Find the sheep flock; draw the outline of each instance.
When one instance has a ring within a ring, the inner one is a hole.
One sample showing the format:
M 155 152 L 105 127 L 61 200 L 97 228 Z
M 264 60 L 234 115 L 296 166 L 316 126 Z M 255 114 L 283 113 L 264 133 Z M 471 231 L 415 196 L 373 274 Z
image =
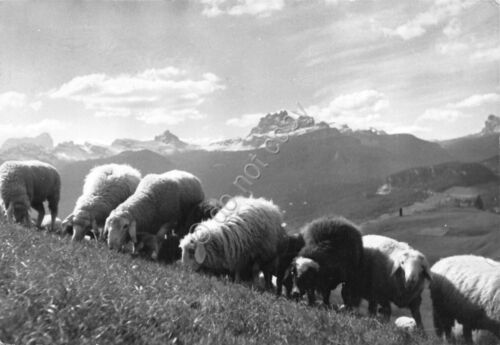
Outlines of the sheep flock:
M 287 297 L 300 302 L 305 294 L 311 306 L 316 304 L 316 294 L 321 295 L 324 307 L 330 307 L 330 292 L 340 286 L 343 305 L 333 307 L 340 312 L 344 310 L 360 312 L 358 308 L 363 299 L 367 301 L 369 315 L 388 321 L 391 315 L 391 303 L 410 310 L 412 318 L 399 317 L 395 326 L 406 331 L 423 331 L 420 309 L 424 289 L 429 286 L 433 309 L 433 319 L 437 335 L 451 340 L 451 329 L 455 322 L 462 324 L 465 342 L 472 344 L 471 330 L 488 330 L 500 340 L 500 262 L 478 256 L 466 255 L 443 258 L 431 267 L 423 253 L 405 243 L 383 236 L 363 234 L 357 225 L 340 216 L 325 216 L 306 224 L 299 233 L 287 232 L 281 209 L 271 201 L 264 198 L 236 196 L 223 203 L 206 197 L 200 179 L 188 172 L 177 170 L 143 176 L 136 168 L 121 164 L 108 164 L 92 168 L 82 183 L 82 192 L 71 213 L 62 221 L 57 217 L 61 186 L 61 179 L 55 167 L 39 161 L 8 161 L 0 165 L 0 222 L 16 223 L 65 235 L 71 233 L 73 242 L 87 238 L 105 242 L 109 248 L 168 263 L 179 260 L 188 269 L 198 273 L 229 277 L 236 282 L 258 286 L 260 273 L 264 275 L 265 289 L 280 296 L 284 286 Z M 32 222 L 29 212 L 32 208 L 39 214 Z M 45 216 L 44 202 L 48 203 L 49 215 Z M 276 276 L 276 288 L 271 279 Z

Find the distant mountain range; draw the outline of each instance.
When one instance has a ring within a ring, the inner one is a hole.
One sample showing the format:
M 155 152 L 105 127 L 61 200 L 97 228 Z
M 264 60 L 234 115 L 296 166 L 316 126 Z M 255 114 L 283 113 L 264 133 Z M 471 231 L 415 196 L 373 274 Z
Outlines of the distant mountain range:
M 127 163 L 139 169 L 143 174 L 163 172 L 175 168 L 189 171 L 201 177 L 207 196 L 217 198 L 224 194 L 251 194 L 271 198 L 286 212 L 288 224 L 296 225 L 321 214 L 339 213 L 357 220 L 365 220 L 426 196 L 423 190 L 464 183 L 488 183 L 497 178 L 498 169 L 493 169 L 498 159 L 498 117 L 490 115 L 482 132 L 475 135 L 444 142 L 429 142 L 408 134 L 389 134 L 375 130 L 354 131 L 346 126 L 334 128 L 325 123 L 316 123 L 312 117 L 305 116 L 297 117 L 291 125 L 287 111 L 281 111 L 264 116 L 247 137 L 215 143 L 203 147 L 183 142 L 168 130 L 149 141 L 118 139 L 108 146 L 67 142 L 51 147 L 48 135 L 41 136 L 42 140 L 28 139 L 8 140 L 8 146 L 0 148 L 0 161 L 11 159 L 36 159 L 51 162 L 59 168 L 63 181 L 62 195 L 60 209 L 63 216 L 70 212 L 81 191 L 83 178 L 93 166 L 110 162 Z M 384 196 L 376 193 L 390 179 L 398 190 Z M 432 170 L 437 184 L 420 178 Z M 470 166 L 459 165 L 458 161 L 478 163 Z M 462 171 L 474 176 L 459 176 Z
M 46 133 L 30 138 L 11 138 L 6 140 L 0 148 L 0 161 L 15 159 L 39 159 L 56 164 L 66 162 L 105 158 L 127 151 L 135 151 L 148 150 L 166 156 L 185 151 L 247 151 L 262 148 L 266 141 L 278 137 L 288 136 L 297 137 L 313 132 L 318 136 L 336 136 L 343 137 L 347 136 L 361 140 L 364 145 L 379 145 L 390 136 L 384 132 L 373 129 L 361 131 L 354 131 L 345 125 L 338 128 L 331 127 L 325 122 L 316 123 L 313 117 L 290 115 L 287 111 L 283 110 L 278 112 L 265 115 L 246 137 L 214 142 L 204 146 L 197 145 L 184 142 L 168 130 L 150 140 L 139 140 L 128 138 L 115 139 L 110 146 L 98 145 L 89 143 L 79 144 L 70 141 L 60 143 L 55 146 L 50 135 Z M 460 161 L 477 161 L 489 159 L 498 154 L 498 139 L 500 131 L 500 117 L 491 114 L 485 122 L 485 126 L 480 133 L 455 139 L 438 142 L 451 156 Z M 417 139 L 409 135 L 400 134 L 400 138 L 408 138 L 408 144 Z M 407 142 L 403 139 L 401 144 Z

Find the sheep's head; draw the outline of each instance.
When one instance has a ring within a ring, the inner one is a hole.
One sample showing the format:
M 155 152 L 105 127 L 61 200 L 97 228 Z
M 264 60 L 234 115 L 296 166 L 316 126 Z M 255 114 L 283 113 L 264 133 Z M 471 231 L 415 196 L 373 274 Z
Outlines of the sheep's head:
M 408 250 L 399 254 L 399 255 L 394 261 L 391 273 L 393 275 L 399 274 L 404 281 L 405 288 L 410 290 L 420 285 L 423 285 L 425 279 L 431 280 L 430 268 L 427 260 L 423 254 L 415 250 Z
M 29 214 L 29 208 L 27 207 L 25 202 L 21 201 L 15 201 L 10 204 L 8 209 L 7 210 L 7 218 L 10 220 L 15 220 L 15 222 L 20 223 L 29 223 L 31 222 Z
M 157 235 L 144 232 L 138 232 L 135 239 L 138 242 L 133 242 L 133 255 L 138 255 L 156 260 L 160 260 L 167 263 L 175 262 L 181 255 L 179 244 L 180 244 L 179 237 L 174 233 L 163 234 L 159 232 Z
M 293 282 L 292 293 L 292 297 L 298 300 L 307 292 L 315 289 L 316 283 L 318 276 L 320 266 L 317 262 L 309 258 L 300 256 L 294 259 L 288 272 L 291 276 Z M 287 276 L 285 279 L 289 279 Z
M 199 232 L 197 233 L 195 229 L 195 232 L 187 235 L 181 240 L 179 246 L 182 251 L 182 263 L 187 266 L 195 270 L 199 270 L 205 263 L 206 265 L 207 255 L 206 244 L 209 240 L 209 236 L 205 236 Z
M 105 228 L 104 232 L 107 234 L 108 246 L 111 249 L 115 249 L 120 251 L 129 239 L 132 239 L 133 242 L 137 242 L 136 235 L 136 221 L 128 213 L 124 212 L 120 212 L 112 211 L 106 220 L 105 224 Z
M 139 255 L 150 258 L 157 261 L 162 244 L 163 239 L 153 234 L 145 232 L 139 232 L 138 234 L 137 232 L 133 241 L 132 240 L 133 244 L 132 255 Z
M 85 235 L 92 231 L 96 236 L 98 232 L 98 229 L 95 218 L 87 211 L 79 211 L 73 215 L 72 220 L 73 233 L 72 240 L 75 241 L 79 241 L 83 239 Z

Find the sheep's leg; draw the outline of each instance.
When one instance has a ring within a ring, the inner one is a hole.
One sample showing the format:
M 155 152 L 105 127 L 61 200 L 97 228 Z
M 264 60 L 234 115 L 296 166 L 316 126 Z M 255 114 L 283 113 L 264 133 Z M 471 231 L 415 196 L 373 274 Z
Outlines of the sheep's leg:
M 388 322 L 390 321 L 391 313 L 391 309 L 390 302 L 386 301 L 385 301 L 381 303 L 381 313 L 383 317 L 384 321 Z
M 313 306 L 315 303 L 315 293 L 314 289 L 308 289 L 307 292 L 308 302 L 310 306 Z
M 277 262 L 278 261 L 274 260 L 269 263 L 265 265 L 263 269 L 265 285 L 265 289 L 268 291 L 272 291 L 273 290 L 273 286 L 272 281 L 273 272 L 275 272 L 277 267 Z
M 12 223 L 11 224 L 15 222 L 14 211 L 14 203 L 12 202 L 8 205 L 7 206 L 6 204 L 7 208 L 6 212 L 7 218 L 8 223 Z
M 292 297 L 293 281 L 291 277 L 289 276 L 283 279 L 283 284 L 285 287 L 286 291 L 286 295 L 289 299 Z
M 33 207 L 38 213 L 37 221 L 36 226 L 39 230 L 41 227 L 41 225 L 45 215 L 45 209 L 43 203 L 37 203 L 32 205 L 34 206 Z M 29 219 L 29 214 L 28 217 Z
M 378 300 L 376 295 L 373 290 L 375 290 L 370 286 L 372 285 L 368 285 L 369 287 L 369 295 L 367 299 L 368 301 L 368 307 L 369 315 L 376 318 L 377 314 Z
M 356 308 L 360 306 L 361 301 L 360 292 L 360 287 L 361 283 L 359 278 L 353 275 L 351 275 L 348 282 L 342 286 L 342 296 L 344 303 L 348 309 Z
M 331 290 L 328 288 L 324 288 L 322 292 L 323 302 L 325 306 L 330 307 L 330 294 Z
M 419 296 L 419 297 L 415 299 L 410 303 L 409 307 L 413 318 L 415 319 L 417 327 L 422 330 L 424 329 L 423 325 L 420 311 L 420 307 L 422 300 L 421 296 Z
M 441 316 L 433 307 L 433 322 L 436 334 L 439 339 L 442 339 L 444 331 L 444 327 L 442 321 Z
M 277 283 L 276 290 L 276 294 L 278 297 L 281 296 L 283 287 L 283 274 L 282 272 L 278 272 L 276 279 L 276 285 Z
M 470 326 L 468 325 L 463 325 L 463 334 L 466 344 L 471 345 L 473 344 L 472 337 L 472 330 Z
M 59 198 L 57 197 L 51 197 L 49 198 L 48 199 L 48 207 L 50 211 L 51 215 L 51 231 L 54 231 L 55 227 L 55 223 L 58 212 L 58 208 Z
M 241 272 L 238 270 L 236 270 L 234 276 L 234 283 L 238 283 L 237 284 L 241 283 L 242 279 L 241 278 Z

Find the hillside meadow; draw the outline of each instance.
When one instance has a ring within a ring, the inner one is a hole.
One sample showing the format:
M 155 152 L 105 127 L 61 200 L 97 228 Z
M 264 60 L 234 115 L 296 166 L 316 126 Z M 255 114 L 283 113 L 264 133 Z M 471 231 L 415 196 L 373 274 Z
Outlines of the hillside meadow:
M 225 279 L 210 277 L 189 272 L 178 264 L 166 266 L 109 251 L 104 244 L 90 241 L 73 245 L 69 240 L 52 234 L 10 225 L 0 224 L 0 303 L 2 310 L 0 317 L 0 341 L 7 344 L 307 344 L 415 344 L 424 345 L 438 342 L 432 334 L 425 338 L 395 329 L 391 324 L 383 324 L 375 319 L 338 313 L 320 308 L 313 308 L 252 289 L 248 286 L 234 284 Z

